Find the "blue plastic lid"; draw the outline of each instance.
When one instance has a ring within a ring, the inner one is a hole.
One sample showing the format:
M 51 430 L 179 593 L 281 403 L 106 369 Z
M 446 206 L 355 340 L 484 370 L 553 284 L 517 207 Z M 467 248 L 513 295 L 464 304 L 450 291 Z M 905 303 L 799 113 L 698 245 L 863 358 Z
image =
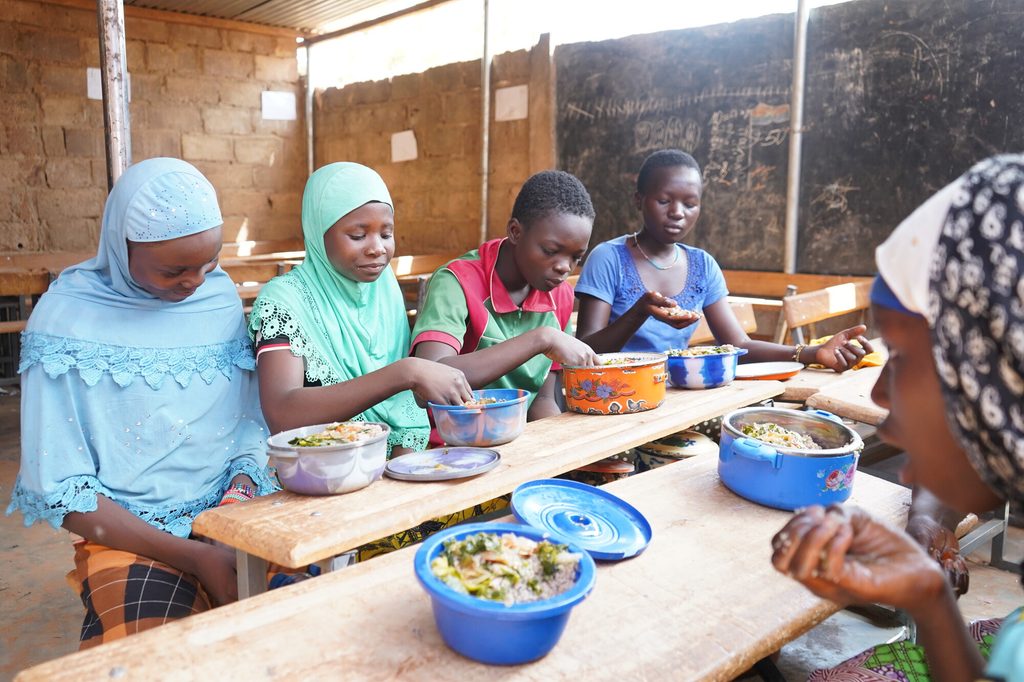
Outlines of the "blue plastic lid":
M 557 540 L 574 544 L 586 550 L 595 560 L 618 560 L 638 555 L 647 547 L 652 535 L 651 525 L 641 513 L 623 500 L 599 488 L 573 481 L 557 479 L 542 479 L 519 485 L 512 494 L 511 505 L 514 515 L 520 522 L 545 531 Z

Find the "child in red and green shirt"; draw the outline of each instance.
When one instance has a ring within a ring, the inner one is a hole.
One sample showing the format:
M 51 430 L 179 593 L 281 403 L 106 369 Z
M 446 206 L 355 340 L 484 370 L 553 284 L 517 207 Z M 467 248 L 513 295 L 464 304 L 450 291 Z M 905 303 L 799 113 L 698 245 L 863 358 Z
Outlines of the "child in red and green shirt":
M 560 413 L 556 395 L 556 372 L 562 364 L 588 367 L 598 361 L 591 347 L 573 337 L 569 320 L 573 305 L 573 289 L 566 281 L 588 248 L 595 213 L 588 193 L 578 178 L 561 171 L 544 171 L 529 177 L 516 198 L 505 238 L 489 241 L 436 271 L 430 281 L 427 297 L 414 328 L 411 355 L 447 364 L 463 371 L 473 388 L 515 388 L 530 391 L 529 420 Z

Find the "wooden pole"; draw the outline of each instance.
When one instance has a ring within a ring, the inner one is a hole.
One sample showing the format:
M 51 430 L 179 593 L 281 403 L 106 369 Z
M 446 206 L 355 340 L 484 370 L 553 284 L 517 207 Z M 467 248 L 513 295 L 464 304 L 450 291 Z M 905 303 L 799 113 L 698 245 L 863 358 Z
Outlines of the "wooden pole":
M 99 38 L 107 168 L 108 189 L 112 188 L 115 182 L 131 163 L 130 118 L 128 103 L 128 87 L 126 58 L 124 6 L 122 0 L 98 0 Z

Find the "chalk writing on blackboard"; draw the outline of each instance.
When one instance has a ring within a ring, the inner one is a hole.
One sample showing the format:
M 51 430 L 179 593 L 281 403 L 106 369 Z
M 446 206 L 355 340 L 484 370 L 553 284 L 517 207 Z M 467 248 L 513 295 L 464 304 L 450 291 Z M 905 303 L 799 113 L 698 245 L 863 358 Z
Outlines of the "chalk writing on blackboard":
M 634 138 L 633 153 L 641 153 L 664 148 L 675 148 L 690 150 L 697 148 L 701 140 L 701 133 L 700 126 L 696 121 L 690 120 L 685 121 L 673 116 L 663 120 L 646 120 L 638 121 L 634 126 Z
M 618 98 L 602 97 L 586 100 L 571 100 L 565 103 L 565 117 L 567 121 L 609 119 L 639 117 L 663 113 L 673 114 L 685 107 L 713 99 L 730 98 L 771 98 L 788 97 L 790 88 L 778 86 L 758 86 L 760 87 L 722 88 L 706 90 L 694 95 L 683 95 L 667 98 Z

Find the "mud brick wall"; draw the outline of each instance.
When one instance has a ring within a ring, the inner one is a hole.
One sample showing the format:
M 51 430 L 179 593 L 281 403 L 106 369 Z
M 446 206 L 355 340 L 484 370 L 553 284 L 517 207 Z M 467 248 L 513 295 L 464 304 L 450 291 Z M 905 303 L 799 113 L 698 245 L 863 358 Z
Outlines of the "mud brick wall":
M 302 88 L 297 72 L 294 37 L 282 32 L 258 32 L 224 27 L 226 22 L 209 25 L 182 22 L 181 15 L 128 9 L 126 20 L 127 54 L 131 83 L 132 161 L 158 156 L 178 156 L 199 166 L 217 188 L 225 220 L 224 241 L 234 240 L 241 229 L 247 239 L 265 240 L 290 238 L 298 230 L 301 192 L 306 172 Z M 106 191 L 106 174 L 101 101 L 87 99 L 86 68 L 100 66 L 96 11 L 24 0 L 0 0 L 0 251 L 87 250 L 96 246 Z M 270 89 L 296 92 L 298 121 L 263 121 L 261 114 L 261 91 Z
M 414 254 L 458 252 L 473 248 L 479 243 L 481 215 L 481 68 L 479 60 L 438 66 L 422 73 L 316 91 L 314 103 L 314 150 L 316 166 L 336 161 L 354 161 L 374 167 L 385 178 L 396 204 L 397 253 Z M 516 194 L 524 180 L 533 172 L 554 167 L 552 77 L 548 39 L 544 37 L 533 49 L 497 55 L 492 61 L 488 238 L 503 235 Z M 529 118 L 511 121 L 494 121 L 494 90 L 521 84 L 529 85 Z M 416 134 L 418 159 L 391 163 L 391 134 L 410 129 Z

